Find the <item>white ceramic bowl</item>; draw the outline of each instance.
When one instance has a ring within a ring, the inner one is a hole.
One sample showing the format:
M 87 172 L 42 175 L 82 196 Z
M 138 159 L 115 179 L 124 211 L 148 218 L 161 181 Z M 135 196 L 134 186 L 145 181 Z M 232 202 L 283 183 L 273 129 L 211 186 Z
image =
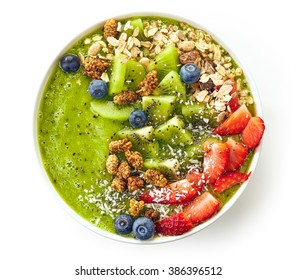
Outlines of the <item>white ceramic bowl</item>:
M 158 244 L 173 241 L 187 237 L 200 231 L 213 223 L 228 211 L 238 199 L 247 187 L 252 176 L 245 182 L 241 186 L 231 199 L 226 203 L 220 211 L 207 221 L 195 227 L 188 232 L 180 236 L 168 237 L 157 237 L 147 241 L 140 241 L 136 239 L 125 237 L 102 230 L 90 223 L 79 215 L 62 199 L 50 181 L 42 162 L 38 143 L 37 124 L 37 116 L 41 98 L 48 80 L 54 68 L 59 62 L 60 57 L 76 42 L 81 38 L 97 28 L 104 25 L 105 19 L 103 21 L 89 28 L 81 33 L 65 46 L 57 56 L 55 60 L 53 61 L 46 74 L 40 87 L 36 102 L 34 116 L 34 138 L 37 156 L 41 168 L 45 178 L 45 182 L 62 207 L 76 220 L 89 229 L 103 236 L 119 241 L 137 244 Z M 256 106 L 256 112 L 258 116 L 262 117 L 262 112 L 260 98 L 254 81 L 251 75 L 240 59 L 235 54 L 219 37 L 200 24 L 182 17 L 169 14 L 154 12 L 140 12 L 137 13 L 121 15 L 113 18 L 119 20 L 135 16 L 157 16 L 175 19 L 176 20 L 187 23 L 192 26 L 206 31 L 229 53 L 243 70 L 253 95 Z M 261 145 L 256 148 L 254 156 L 249 168 L 249 171 L 254 171 L 256 167 L 260 153 Z

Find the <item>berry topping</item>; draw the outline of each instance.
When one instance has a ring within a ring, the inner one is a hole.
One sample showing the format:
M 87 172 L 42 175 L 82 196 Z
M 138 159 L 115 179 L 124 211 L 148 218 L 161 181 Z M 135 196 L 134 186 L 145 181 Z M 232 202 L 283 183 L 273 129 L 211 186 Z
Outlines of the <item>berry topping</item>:
M 237 92 L 237 86 L 236 82 L 234 78 L 230 78 L 230 79 L 224 82 L 224 84 L 228 84 L 232 85 L 232 90 L 231 90 L 230 94 L 232 97 L 228 104 L 231 110 L 231 112 L 235 112 L 239 107 L 239 100 Z
M 218 178 L 214 186 L 214 190 L 218 193 L 220 193 L 233 186 L 237 184 L 245 182 L 249 177 L 251 173 L 247 174 L 238 172 L 233 172 L 225 174 Z
M 220 135 L 229 135 L 241 133 L 244 129 L 248 123 L 251 117 L 251 114 L 245 105 L 243 105 L 234 112 L 220 125 L 214 130 L 214 132 Z
M 146 217 L 139 217 L 134 221 L 132 229 L 133 229 L 133 234 L 137 239 L 144 240 L 150 239 L 155 233 L 155 226 L 154 222 L 150 219 Z
M 149 191 L 143 194 L 140 198 L 142 200 L 147 203 L 173 204 L 176 204 L 187 203 L 194 199 L 198 194 L 198 189 L 192 185 L 195 185 L 191 183 L 186 179 L 184 179 L 179 181 L 172 183 L 168 185 L 163 188 L 156 189 L 156 188 Z
M 147 116 L 144 111 L 140 110 L 141 109 L 136 109 L 130 114 L 129 121 L 132 127 L 134 128 L 138 128 L 142 127 L 146 124 L 147 120 Z
M 117 233 L 122 234 L 128 234 L 132 231 L 133 219 L 130 215 L 124 214 L 117 216 L 114 222 L 114 227 Z
M 193 169 L 187 174 L 186 179 L 191 183 L 200 191 L 204 184 L 205 183 L 204 174 L 197 169 Z
M 90 96 L 96 99 L 100 99 L 106 96 L 108 91 L 106 83 L 102 80 L 92 80 L 88 88 L 88 93 L 89 91 Z
M 208 142 L 208 141 L 204 143 L 204 160 L 203 165 L 204 175 L 206 183 L 213 184 L 214 184 L 218 177 L 222 175 L 225 171 L 225 169 L 228 163 L 229 155 L 229 149 L 228 145 L 224 143 L 210 142 Z
M 189 204 L 184 210 L 184 212 L 192 223 L 195 224 L 199 223 L 211 217 L 218 209 L 220 205 L 220 201 L 216 199 L 213 195 L 208 192 L 204 192 L 204 193 Z
M 226 142 L 229 147 L 230 150 L 229 155 L 229 160 L 226 169 L 226 171 L 234 171 L 238 169 L 244 162 L 248 153 L 247 149 L 242 145 L 231 138 L 229 138 L 227 142 Z
M 193 225 L 185 213 L 181 212 L 182 213 L 179 213 L 161 220 L 156 223 L 156 232 L 163 235 L 168 236 L 172 236 L 181 235 L 193 228 Z
M 234 92 L 232 95 L 232 97 L 228 104 L 231 110 L 231 112 L 235 112 L 238 109 L 239 105 L 239 100 L 237 92 Z
M 186 64 L 182 66 L 180 72 L 180 76 L 183 82 L 188 83 L 186 84 L 191 84 L 197 82 L 200 76 L 200 70 L 197 65 L 193 64 Z
M 243 131 L 241 136 L 242 140 L 242 141 L 247 147 L 249 149 L 255 148 L 259 144 L 261 140 L 265 129 L 265 125 L 263 120 L 259 117 L 252 117 Z
M 80 60 L 76 55 L 72 54 L 65 54 L 60 60 L 60 66 L 63 71 L 67 73 L 72 73 L 77 71 L 80 67 Z

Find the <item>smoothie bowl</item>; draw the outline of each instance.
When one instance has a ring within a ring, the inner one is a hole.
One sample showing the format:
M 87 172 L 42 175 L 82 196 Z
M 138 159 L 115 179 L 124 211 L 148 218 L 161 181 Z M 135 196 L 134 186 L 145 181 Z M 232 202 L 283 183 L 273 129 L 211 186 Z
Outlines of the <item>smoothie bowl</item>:
M 40 160 L 49 179 L 51 188 L 70 214 L 89 228 L 100 234 L 117 240 L 135 243 L 159 243 L 175 240 L 197 232 L 213 222 L 231 207 L 246 187 L 259 156 L 259 146 L 265 127 L 261 115 L 260 101 L 254 85 L 233 54 L 218 39 L 196 24 L 170 16 L 145 15 L 124 17 L 107 20 L 79 36 L 61 52 L 46 75 L 37 100 L 35 119 L 35 136 Z

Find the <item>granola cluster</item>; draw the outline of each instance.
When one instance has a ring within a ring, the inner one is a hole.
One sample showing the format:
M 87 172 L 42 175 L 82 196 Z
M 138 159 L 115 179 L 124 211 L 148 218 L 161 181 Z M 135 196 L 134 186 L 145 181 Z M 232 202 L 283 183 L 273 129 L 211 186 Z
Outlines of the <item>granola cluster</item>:
M 83 62 L 84 68 L 84 75 L 89 77 L 93 79 L 100 79 L 103 72 L 105 72 L 108 67 L 109 67 L 109 63 L 107 61 L 97 57 L 96 57 L 89 56 L 84 59 L 84 64 Z
M 160 216 L 160 213 L 157 211 L 151 208 L 147 210 L 146 210 L 144 214 L 144 216 L 150 219 L 155 222 L 155 221 L 159 220 Z
M 138 94 L 135 92 L 130 90 L 128 91 L 123 91 L 120 93 L 114 96 L 113 100 L 115 104 L 120 105 L 126 105 L 131 103 L 135 103 L 136 102 L 138 98 Z
M 142 96 L 147 96 L 151 94 L 158 85 L 157 71 L 155 70 L 151 70 L 146 76 L 142 82 L 138 85 L 138 89 L 140 90 L 136 91 Z

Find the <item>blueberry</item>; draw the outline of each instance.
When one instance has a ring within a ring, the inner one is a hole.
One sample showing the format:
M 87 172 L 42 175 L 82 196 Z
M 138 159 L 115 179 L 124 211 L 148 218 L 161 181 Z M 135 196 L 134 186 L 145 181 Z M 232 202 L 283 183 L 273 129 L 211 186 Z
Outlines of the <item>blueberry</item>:
M 107 84 L 102 80 L 92 80 L 88 88 L 88 91 L 91 96 L 92 97 L 96 99 L 100 99 L 106 96 L 108 91 L 107 86 Z
M 60 66 L 64 72 L 70 73 L 75 72 L 80 68 L 80 60 L 77 55 L 71 54 L 65 54 L 60 60 Z
M 131 113 L 129 117 L 129 121 L 132 127 L 134 128 L 138 128 L 142 127 L 146 124 L 147 120 L 147 116 L 144 111 L 140 110 L 141 109 L 137 109 L 132 112 Z
M 180 76 L 184 83 L 191 84 L 197 82 L 199 78 L 200 74 L 200 69 L 194 64 L 186 64 L 182 66 L 180 72 Z
M 140 217 L 135 220 L 133 224 L 133 235 L 138 239 L 142 240 L 146 240 L 152 237 L 155 233 L 155 226 L 154 222 L 150 219 L 146 217 Z
M 124 214 L 117 216 L 114 222 L 114 227 L 117 233 L 122 234 L 128 234 L 132 231 L 133 219 L 130 215 Z

